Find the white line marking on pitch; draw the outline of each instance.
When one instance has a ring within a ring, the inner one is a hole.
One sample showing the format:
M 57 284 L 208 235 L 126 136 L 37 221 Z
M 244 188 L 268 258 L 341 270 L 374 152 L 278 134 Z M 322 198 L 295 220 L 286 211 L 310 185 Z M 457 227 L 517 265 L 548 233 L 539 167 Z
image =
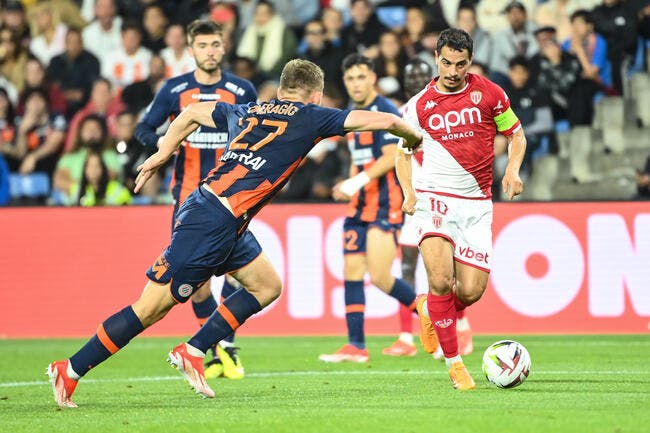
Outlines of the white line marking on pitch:
M 375 376 L 388 375 L 445 375 L 448 373 L 443 369 L 434 369 L 436 370 L 380 371 L 311 371 L 279 372 L 247 373 L 246 378 L 261 378 L 278 377 L 299 376 L 366 375 L 371 375 Z M 602 371 L 598 370 L 588 371 L 554 371 L 550 370 L 546 371 L 541 371 L 535 370 L 533 375 L 595 375 L 599 374 L 610 375 L 647 375 L 649 371 Z M 154 376 L 152 377 L 142 377 L 107 379 L 84 379 L 82 383 L 118 383 L 141 382 L 154 382 L 176 380 L 182 380 L 182 376 Z M 0 383 L 0 388 L 24 387 L 33 386 L 42 386 L 49 383 L 46 381 L 26 381 L 24 382 L 8 382 Z

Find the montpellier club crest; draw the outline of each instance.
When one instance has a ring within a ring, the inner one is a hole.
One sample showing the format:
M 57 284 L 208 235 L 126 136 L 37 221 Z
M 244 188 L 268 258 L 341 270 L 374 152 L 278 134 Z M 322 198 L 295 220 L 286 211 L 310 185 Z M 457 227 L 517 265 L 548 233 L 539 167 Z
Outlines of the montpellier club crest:
M 482 97 L 482 92 L 478 91 L 473 91 L 471 92 L 470 93 L 470 98 L 472 102 L 476 105 L 481 101 Z

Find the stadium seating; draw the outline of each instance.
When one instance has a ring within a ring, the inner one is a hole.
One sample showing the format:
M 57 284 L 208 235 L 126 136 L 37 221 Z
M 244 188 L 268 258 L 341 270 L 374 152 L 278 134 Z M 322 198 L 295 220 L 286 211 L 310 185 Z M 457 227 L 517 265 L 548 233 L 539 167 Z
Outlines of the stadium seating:
M 36 172 L 26 175 L 22 175 L 14 173 L 10 174 L 9 180 L 10 182 L 10 195 L 12 199 L 44 197 L 48 195 L 50 190 L 50 182 L 48 173 Z

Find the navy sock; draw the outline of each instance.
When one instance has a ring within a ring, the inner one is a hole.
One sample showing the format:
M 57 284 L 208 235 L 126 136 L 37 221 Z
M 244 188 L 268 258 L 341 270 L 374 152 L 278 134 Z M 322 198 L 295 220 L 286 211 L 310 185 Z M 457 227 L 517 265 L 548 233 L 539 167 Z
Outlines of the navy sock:
M 217 303 L 214 296 L 210 295 L 208 298 L 201 302 L 196 302 L 192 301 L 192 306 L 195 316 L 196 316 L 200 326 L 202 326 L 207 321 L 211 314 L 215 311 L 217 307 Z M 217 357 L 216 351 L 216 347 L 212 346 L 211 350 L 213 358 Z
M 416 296 L 414 288 L 405 281 L 401 279 L 396 278 L 393 286 L 391 290 L 388 294 L 392 297 L 411 310 L 415 312 L 415 300 Z
M 348 339 L 349 343 L 361 349 L 365 348 L 364 316 L 365 308 L 365 293 L 363 281 L 350 281 L 346 280 L 344 283 L 344 297 L 346 309 L 346 319 L 348 331 Z
M 76 353 L 70 359 L 70 363 L 74 371 L 81 376 L 85 375 L 89 370 L 105 360 L 127 344 L 133 338 L 143 331 L 144 327 L 134 312 L 130 305 L 117 313 L 111 316 L 98 326 L 97 333 Z
M 199 330 L 187 343 L 204 352 L 206 352 L 210 347 L 230 334 L 242 324 L 248 318 L 262 309 L 262 307 L 254 296 L 242 288 L 238 290 L 221 304 L 213 313 L 207 321 Z
M 221 293 L 221 302 L 229 297 L 239 289 L 233 285 L 229 282 L 227 277 L 224 277 L 224 282 Z M 230 343 L 234 343 L 235 337 L 235 332 L 233 332 L 223 339 L 223 340 Z

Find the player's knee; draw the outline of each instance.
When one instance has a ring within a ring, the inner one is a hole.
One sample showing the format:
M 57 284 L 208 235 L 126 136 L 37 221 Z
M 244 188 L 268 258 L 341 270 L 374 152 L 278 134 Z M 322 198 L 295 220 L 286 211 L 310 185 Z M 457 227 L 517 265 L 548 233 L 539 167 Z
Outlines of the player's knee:
M 428 280 L 429 286 L 432 292 L 439 295 L 444 295 L 450 292 L 452 288 L 453 280 L 453 276 L 445 273 L 433 273 L 428 276 Z
M 381 290 L 387 293 L 391 290 L 394 283 L 394 279 L 389 272 L 384 272 L 380 273 L 370 273 L 370 280 L 372 284 Z
M 479 300 L 484 292 L 484 288 L 477 285 L 464 285 L 461 290 L 457 290 L 456 293 L 457 298 L 465 305 L 467 306 L 471 305 Z

